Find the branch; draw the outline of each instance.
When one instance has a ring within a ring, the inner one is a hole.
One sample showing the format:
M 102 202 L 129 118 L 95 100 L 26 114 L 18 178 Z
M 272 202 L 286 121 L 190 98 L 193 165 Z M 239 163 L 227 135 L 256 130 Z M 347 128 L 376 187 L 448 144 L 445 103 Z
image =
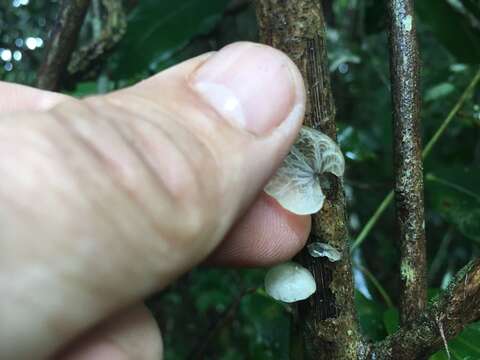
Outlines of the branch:
M 299 304 L 299 326 L 305 339 L 307 358 L 326 359 L 355 359 L 363 344 L 359 331 L 354 302 L 354 290 L 346 220 L 345 198 L 342 180 L 331 175 L 325 203 L 320 213 L 313 216 L 310 242 L 319 241 L 332 245 L 343 253 L 342 261 L 334 263 L 313 258 L 304 250 L 299 256 L 299 261 L 313 273 L 317 283 L 317 291 L 311 298 Z M 316 0 L 298 0 L 294 1 L 274 0 L 257 0 L 257 15 L 262 41 L 283 51 L 297 64 L 305 80 L 308 94 L 305 124 L 320 130 L 336 140 L 335 107 L 329 79 L 324 20 L 320 2 Z
M 414 11 L 413 0 L 388 0 L 388 7 L 390 18 L 389 40 L 394 129 L 394 156 L 396 217 L 399 233 L 401 264 L 401 280 L 400 315 L 401 323 L 405 324 L 417 318 L 425 307 L 427 298 L 425 221 L 424 210 L 423 185 L 423 167 L 421 151 L 420 118 L 420 64 L 414 17 Z
M 440 126 L 424 148 L 422 155 L 424 160 L 427 158 L 438 141 L 464 104 L 471 96 L 473 91 L 480 81 L 480 68 L 479 68 L 469 84 Z M 394 194 L 391 190 L 386 196 L 362 229 L 352 245 L 352 250 L 354 250 L 362 244 L 380 218 L 381 216 L 391 203 L 393 200 Z
M 458 335 L 467 324 L 480 320 L 480 259 L 476 259 L 466 266 L 458 273 L 446 291 L 442 294 L 438 300 L 428 307 L 426 311 L 407 327 L 403 327 L 398 331 L 381 342 L 373 346 L 370 358 L 383 359 L 422 359 L 444 347 L 444 342 Z
M 60 7 L 55 24 L 50 37 L 49 43 L 46 50 L 46 55 L 38 73 L 37 87 L 48 90 L 55 90 L 59 89 L 61 81 L 65 75 L 69 62 L 78 39 L 79 32 L 84 21 L 87 10 L 90 4 L 90 0 L 63 0 Z
M 77 81 L 86 79 L 95 75 L 93 70 L 101 65 L 102 60 L 110 53 L 123 37 L 126 31 L 127 25 L 127 19 L 122 0 L 100 0 L 106 13 L 106 17 L 104 21 L 100 18 L 96 20 L 103 23 L 101 32 L 98 38 L 88 45 L 81 48 L 73 55 L 68 67 L 68 73 L 70 78 Z

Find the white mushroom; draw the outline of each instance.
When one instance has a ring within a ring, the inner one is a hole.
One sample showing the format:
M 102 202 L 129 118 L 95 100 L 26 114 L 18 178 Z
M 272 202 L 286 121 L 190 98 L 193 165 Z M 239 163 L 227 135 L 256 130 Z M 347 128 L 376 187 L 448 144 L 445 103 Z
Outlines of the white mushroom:
M 312 214 L 317 212 L 322 208 L 325 197 L 321 187 L 322 175 L 326 173 L 330 173 L 338 177 L 343 176 L 345 165 L 343 154 L 337 144 L 330 138 L 326 135 L 316 130 L 306 127 L 302 127 L 298 138 L 281 166 L 265 188 L 265 192 L 276 199 L 282 207 L 296 214 L 303 215 Z
M 319 257 L 326 257 L 328 258 L 330 262 L 335 262 L 341 260 L 342 254 L 336 249 L 332 246 L 328 244 L 320 242 L 313 242 L 307 246 L 308 251 L 311 256 L 316 258 Z
M 265 290 L 271 297 L 277 300 L 288 303 L 304 300 L 312 295 L 316 290 L 316 285 L 315 280 L 309 270 L 294 262 L 286 262 L 270 269 L 267 273 L 265 279 Z

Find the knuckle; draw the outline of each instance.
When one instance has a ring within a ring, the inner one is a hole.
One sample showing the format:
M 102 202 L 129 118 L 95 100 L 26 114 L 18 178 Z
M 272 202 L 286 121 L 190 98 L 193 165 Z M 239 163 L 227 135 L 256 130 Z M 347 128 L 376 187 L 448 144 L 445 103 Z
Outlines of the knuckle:
M 174 225 L 175 233 L 168 237 L 181 244 L 187 241 L 192 241 L 200 236 L 208 236 L 212 231 L 217 214 L 219 197 L 218 186 L 221 171 L 214 152 L 200 136 L 187 128 L 183 122 L 178 121 L 161 109 L 155 109 L 156 118 L 152 117 L 151 113 L 135 112 L 126 107 L 110 102 L 102 102 L 101 106 L 93 106 L 102 110 L 100 115 L 106 118 L 113 133 L 109 137 L 118 137 L 118 147 L 108 147 L 106 151 L 115 152 L 102 156 L 117 164 L 113 166 L 107 164 L 104 170 L 107 175 L 115 178 L 115 182 L 120 181 L 133 195 L 134 200 L 141 203 L 143 209 L 151 209 L 151 216 L 156 225 L 165 223 L 164 214 L 168 211 L 167 217 Z M 127 179 L 119 169 L 124 167 L 129 168 L 132 176 Z M 162 226 L 157 226 L 161 232 Z M 159 207 L 164 210 L 158 212 Z M 154 191 L 149 191 L 150 186 Z
M 154 262 L 160 256 L 169 256 L 172 249 L 177 254 L 204 255 L 209 250 L 221 216 L 219 204 L 222 200 L 221 187 L 223 179 L 219 153 L 210 142 L 170 115 L 157 111 L 154 115 L 132 112 L 129 107 L 120 107 L 100 99 L 89 100 L 65 102 L 45 114 L 46 119 L 33 127 L 29 119 L 24 122 L 29 126 L 16 125 L 21 131 L 0 130 L 0 172 L 16 179 L 0 185 L 0 197 L 13 197 L 19 192 L 40 220 L 61 208 L 62 214 L 52 233 L 68 230 L 75 231 L 76 236 L 93 236 L 106 247 L 124 242 L 124 248 L 130 248 Z M 16 152 L 15 161 L 7 155 Z M 39 199 L 31 205 L 31 198 Z

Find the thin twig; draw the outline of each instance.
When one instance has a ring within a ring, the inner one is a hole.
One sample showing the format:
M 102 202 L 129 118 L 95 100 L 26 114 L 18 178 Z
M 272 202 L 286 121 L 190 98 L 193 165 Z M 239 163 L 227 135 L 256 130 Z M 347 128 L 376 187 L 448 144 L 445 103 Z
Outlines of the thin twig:
M 438 141 L 445 131 L 455 116 L 469 97 L 480 80 L 480 69 L 479 69 L 466 89 L 448 115 L 441 125 L 427 144 L 424 149 L 422 154 L 425 159 L 430 153 L 433 147 Z
M 387 292 L 381 285 L 380 283 L 375 277 L 367 268 L 362 265 L 357 265 L 360 270 L 370 281 L 377 290 L 382 297 L 386 305 L 390 308 L 394 308 L 394 306 L 393 302 Z
M 446 340 L 445 334 L 443 329 L 443 325 L 440 319 L 438 317 L 436 318 L 442 340 L 443 342 L 444 348 L 446 352 L 448 360 L 452 359 L 451 358 L 447 338 Z
M 457 191 L 475 199 L 479 202 L 480 202 L 480 195 L 470 190 L 451 182 L 445 179 L 439 177 L 431 173 L 430 173 L 426 175 L 426 180 L 438 183 L 450 188 L 451 188 Z
M 455 116 L 469 98 L 472 92 L 479 82 L 480 80 L 480 68 L 463 93 L 435 133 L 425 147 L 422 153 L 423 160 L 427 158 L 431 151 L 443 134 Z M 358 235 L 352 245 L 352 251 L 361 245 L 384 212 L 393 201 L 393 191 L 390 191 L 383 200 Z
M 454 232 L 452 224 L 445 233 L 440 242 L 440 245 L 438 246 L 438 250 L 434 256 L 429 269 L 428 277 L 429 281 L 433 281 L 436 275 L 440 269 L 445 259 L 448 254 L 448 249 L 451 242 L 453 238 L 453 234 Z
M 63 0 L 60 7 L 54 27 L 52 31 L 46 51 L 46 55 L 38 73 L 37 82 L 37 87 L 48 90 L 58 90 L 61 82 L 66 73 L 72 54 L 76 46 L 79 33 L 85 18 L 87 10 L 90 4 L 90 0 Z
M 390 17 L 389 26 L 389 38 L 391 85 L 393 109 L 395 194 L 396 221 L 399 232 L 401 277 L 401 285 L 399 311 L 401 323 L 407 323 L 417 318 L 425 307 L 427 300 L 426 263 L 426 245 L 425 228 L 423 172 L 420 119 L 421 104 L 420 97 L 420 60 L 414 15 L 414 0 L 388 0 L 388 8 Z
M 375 225 L 381 216 L 388 207 L 392 202 L 394 197 L 394 193 L 392 189 L 383 200 L 379 206 L 371 217 L 362 229 L 352 245 L 351 250 L 355 250 L 365 239 L 370 233 L 372 229 Z

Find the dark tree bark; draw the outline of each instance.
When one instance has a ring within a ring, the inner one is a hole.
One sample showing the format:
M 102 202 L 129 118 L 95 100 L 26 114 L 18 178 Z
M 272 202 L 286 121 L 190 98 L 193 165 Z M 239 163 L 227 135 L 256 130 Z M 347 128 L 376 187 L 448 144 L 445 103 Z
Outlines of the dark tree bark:
M 405 324 L 418 318 L 425 307 L 427 298 L 426 269 L 426 251 L 424 205 L 423 194 L 423 171 L 420 126 L 420 64 L 414 17 L 413 0 L 388 0 L 388 7 L 390 18 L 390 29 L 389 34 L 393 113 L 394 143 L 395 199 L 396 214 L 401 256 L 400 267 L 401 280 L 400 313 L 401 322 Z
M 309 256 L 305 249 L 299 256 L 298 260 L 313 273 L 317 283 L 317 292 L 306 301 L 299 303 L 298 329 L 304 337 L 305 354 L 307 358 L 324 359 L 355 359 L 365 351 L 359 332 L 354 303 L 354 290 L 346 218 L 344 190 L 342 180 L 332 176 L 328 178 L 330 185 L 326 193 L 327 198 L 321 212 L 313 216 L 312 231 L 308 242 L 320 241 L 336 247 L 343 254 L 342 261 L 334 263 Z M 305 124 L 319 130 L 336 140 L 335 107 L 331 89 L 328 68 L 324 17 L 319 1 L 309 0 L 286 1 L 282 0 L 257 0 L 257 13 L 261 40 L 287 53 L 298 66 L 305 80 L 308 97 Z M 296 340 L 295 349 L 300 348 Z
M 68 65 L 77 43 L 79 31 L 84 21 L 87 10 L 90 4 L 90 0 L 63 0 L 60 7 L 54 28 L 52 29 L 45 56 L 44 61 L 38 73 L 37 82 L 37 87 L 48 90 L 58 90 L 62 79 L 66 74 Z

